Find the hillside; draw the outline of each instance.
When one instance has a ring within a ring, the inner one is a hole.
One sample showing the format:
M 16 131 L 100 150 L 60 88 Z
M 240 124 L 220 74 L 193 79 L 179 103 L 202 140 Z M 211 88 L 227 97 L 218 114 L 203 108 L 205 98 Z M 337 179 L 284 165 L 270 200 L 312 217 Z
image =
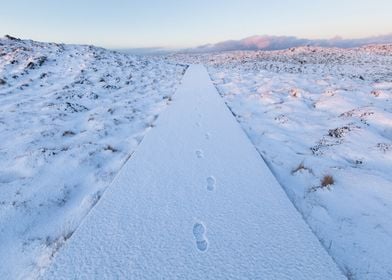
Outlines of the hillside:
M 375 45 L 352 49 L 301 47 L 278 51 L 251 51 L 171 56 L 174 60 L 206 64 L 212 79 L 221 95 L 292 201 L 327 250 L 350 279 L 389 279 L 392 274 L 392 268 L 389 255 L 392 250 L 392 175 L 392 45 Z
M 171 97 L 186 69 L 185 65 L 168 63 L 158 58 L 140 58 L 91 46 L 68 45 L 20 40 L 11 37 L 0 39 L 0 230 L 0 274 L 2 279 L 24 279 L 36 276 L 50 261 L 54 254 L 71 235 L 82 219 L 95 204 L 146 133 L 153 127 L 159 113 L 170 104 Z

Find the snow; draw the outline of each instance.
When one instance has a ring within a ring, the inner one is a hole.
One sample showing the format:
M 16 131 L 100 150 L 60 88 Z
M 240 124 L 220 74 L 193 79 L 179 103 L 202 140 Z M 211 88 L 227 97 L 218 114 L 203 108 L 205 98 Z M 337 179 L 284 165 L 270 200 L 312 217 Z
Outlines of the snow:
M 176 88 L 186 69 L 186 65 L 172 64 L 158 58 L 144 58 L 131 56 L 90 46 L 52 44 L 0 38 L 0 230 L 0 279 L 34 279 L 50 262 L 54 254 L 72 234 L 83 218 L 95 204 L 147 132 L 152 128 L 159 113 L 167 107 Z
M 392 279 L 392 269 L 392 157 L 392 45 L 380 45 L 348 50 L 306 47 L 270 52 L 236 52 L 195 55 L 175 55 L 172 59 L 183 61 L 205 63 L 214 82 L 223 98 L 290 198 L 321 242 L 349 279 Z M 325 175 L 331 175 L 335 181 L 333 185 L 322 186 L 321 181 Z
M 337 279 L 341 276 L 334 261 L 348 279 L 390 279 L 392 275 L 392 121 L 392 45 L 379 45 L 350 49 L 303 47 L 277 51 L 234 52 L 190 55 L 156 56 L 133 56 L 90 46 L 56 44 L 4 38 L 0 44 L 0 279 L 37 279 L 50 267 L 45 278 L 69 278 L 90 272 L 93 278 L 194 278 Z M 206 65 L 220 98 L 201 66 L 191 66 L 176 95 L 172 97 L 187 68 L 186 63 L 201 63 Z M 333 184 L 322 184 L 326 175 L 332 176 Z
M 161 114 L 154 127 L 145 138 L 99 201 L 73 235 L 59 251 L 43 279 L 70 279 L 90 277 L 96 279 L 329 279 L 343 279 L 342 274 L 289 200 L 281 187 L 219 96 L 204 67 L 199 65 L 192 65 L 187 71 L 181 85 L 173 98 L 173 104 Z

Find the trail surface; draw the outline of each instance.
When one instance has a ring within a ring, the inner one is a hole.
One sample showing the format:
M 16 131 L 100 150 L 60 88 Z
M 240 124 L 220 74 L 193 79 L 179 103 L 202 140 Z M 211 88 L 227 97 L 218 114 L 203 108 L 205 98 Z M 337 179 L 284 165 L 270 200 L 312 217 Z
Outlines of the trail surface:
M 203 66 L 195 65 L 189 68 L 178 91 L 173 98 L 173 103 L 159 118 L 154 128 L 148 134 L 96 206 L 55 258 L 44 278 L 51 279 L 212 279 L 345 279 L 296 210 L 219 96 Z

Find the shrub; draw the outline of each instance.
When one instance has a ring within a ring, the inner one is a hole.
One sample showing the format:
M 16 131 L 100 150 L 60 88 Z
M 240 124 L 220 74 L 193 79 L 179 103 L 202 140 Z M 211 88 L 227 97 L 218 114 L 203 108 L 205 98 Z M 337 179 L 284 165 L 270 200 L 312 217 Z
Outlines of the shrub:
M 335 180 L 334 179 L 331 175 L 324 175 L 324 176 L 321 181 L 321 186 L 323 187 L 327 187 L 334 184 Z

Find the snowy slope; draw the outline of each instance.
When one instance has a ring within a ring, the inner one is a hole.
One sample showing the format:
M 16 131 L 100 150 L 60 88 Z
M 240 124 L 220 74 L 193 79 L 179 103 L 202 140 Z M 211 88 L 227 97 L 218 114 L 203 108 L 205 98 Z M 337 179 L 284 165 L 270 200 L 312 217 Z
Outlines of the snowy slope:
M 220 52 L 212 54 L 189 55 L 185 54 L 177 54 L 171 57 L 179 61 L 186 61 L 190 63 L 202 63 L 211 66 L 219 67 L 223 65 L 227 68 L 231 69 L 246 70 L 250 73 L 265 70 L 269 72 L 280 73 L 308 74 L 329 75 L 345 78 L 363 79 L 377 81 L 392 81 L 392 70 L 390 66 L 392 62 L 392 45 L 373 45 L 350 49 L 312 47 L 300 47 L 277 51 L 250 51 Z
M 213 86 L 203 66 L 190 66 L 170 108 L 159 117 L 155 127 L 145 138 L 98 203 L 55 258 L 53 264 L 45 275 L 45 279 L 275 279 L 343 279 L 342 274 L 295 209 L 259 155 L 229 111 Z
M 392 82 L 392 45 L 381 45 L 346 50 L 307 47 L 271 52 L 241 52 L 209 54 L 194 56 L 176 56 L 175 59 L 202 62 L 208 65 L 210 74 L 222 96 L 289 196 L 328 251 L 350 279 L 391 279 L 392 275 Z M 331 185 L 323 186 L 322 181 L 325 175 L 331 175 L 335 182 Z
M 153 125 L 159 113 L 166 108 L 185 70 L 186 66 L 167 63 L 158 58 L 139 58 L 90 46 L 84 46 L 42 43 L 5 38 L 0 41 L 0 279 L 33 279 L 42 268 L 47 266 L 56 251 L 71 235 L 81 220 L 98 200 L 116 174 L 146 133 Z

